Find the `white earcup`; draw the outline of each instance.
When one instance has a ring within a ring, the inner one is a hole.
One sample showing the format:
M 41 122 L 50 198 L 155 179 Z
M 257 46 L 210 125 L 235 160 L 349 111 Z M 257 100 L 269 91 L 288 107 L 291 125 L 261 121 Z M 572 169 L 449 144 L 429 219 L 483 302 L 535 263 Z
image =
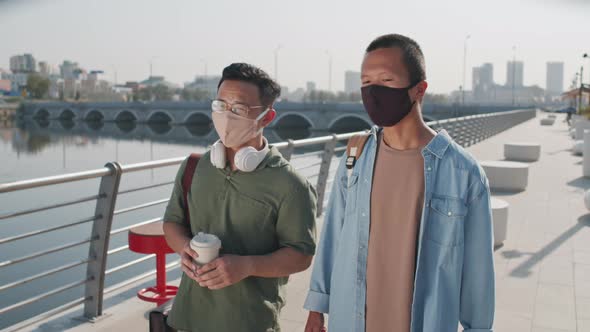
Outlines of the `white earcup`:
M 225 147 L 221 141 L 219 140 L 211 146 L 210 155 L 211 163 L 217 168 L 223 169 L 226 165 L 226 154 Z
M 264 159 L 267 154 L 270 150 L 266 138 L 264 138 L 264 148 L 258 152 L 255 148 L 249 146 L 241 149 L 236 153 L 234 160 L 236 166 L 240 171 L 247 172 L 251 172 L 255 170 L 258 166 Z

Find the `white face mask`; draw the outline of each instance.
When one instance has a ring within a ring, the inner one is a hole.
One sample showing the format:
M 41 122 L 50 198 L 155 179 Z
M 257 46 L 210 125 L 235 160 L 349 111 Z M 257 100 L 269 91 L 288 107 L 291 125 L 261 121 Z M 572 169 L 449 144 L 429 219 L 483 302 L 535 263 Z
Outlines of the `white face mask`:
M 212 119 L 216 130 L 222 142 L 226 147 L 231 148 L 237 147 L 247 142 L 257 136 L 264 128 L 258 128 L 258 121 L 263 118 L 270 109 L 268 109 L 262 113 L 255 119 L 250 119 L 239 116 L 229 111 L 215 112 L 212 113 Z

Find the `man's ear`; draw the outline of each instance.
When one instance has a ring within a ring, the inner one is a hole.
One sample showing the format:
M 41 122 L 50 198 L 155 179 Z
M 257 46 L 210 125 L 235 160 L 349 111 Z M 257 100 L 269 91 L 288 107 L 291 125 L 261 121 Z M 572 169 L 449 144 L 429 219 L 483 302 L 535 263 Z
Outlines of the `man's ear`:
M 275 109 L 271 106 L 270 107 L 270 108 L 266 115 L 265 115 L 262 120 L 262 124 L 265 128 L 266 127 L 276 118 L 277 113 Z
M 414 100 L 417 101 L 421 101 L 424 97 L 425 94 L 428 87 L 428 83 L 425 81 L 421 81 L 413 88 L 414 92 Z

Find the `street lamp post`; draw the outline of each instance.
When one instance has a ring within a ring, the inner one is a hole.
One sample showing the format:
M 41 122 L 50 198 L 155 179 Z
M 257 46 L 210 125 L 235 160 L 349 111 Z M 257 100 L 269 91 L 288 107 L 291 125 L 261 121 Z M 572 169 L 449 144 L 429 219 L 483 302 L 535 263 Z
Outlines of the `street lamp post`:
M 461 103 L 464 108 L 465 102 L 465 94 L 466 74 L 466 67 L 467 47 L 467 42 L 469 38 L 470 40 L 471 35 L 467 35 L 465 38 L 464 43 L 464 50 L 463 69 L 463 80 L 461 92 L 462 103 Z
M 332 91 L 332 62 L 333 60 L 331 52 L 328 50 L 325 51 L 328 56 L 328 91 Z
M 584 88 L 583 77 L 583 64 L 581 65 L 580 74 L 580 81 L 579 100 L 579 113 L 581 114 L 583 107 L 583 92 Z M 588 54 L 586 53 L 584 53 L 582 58 L 584 59 L 589 58 Z
M 157 58 L 156 56 L 152 56 L 150 59 L 149 63 L 150 65 L 150 79 L 153 75 L 153 60 Z

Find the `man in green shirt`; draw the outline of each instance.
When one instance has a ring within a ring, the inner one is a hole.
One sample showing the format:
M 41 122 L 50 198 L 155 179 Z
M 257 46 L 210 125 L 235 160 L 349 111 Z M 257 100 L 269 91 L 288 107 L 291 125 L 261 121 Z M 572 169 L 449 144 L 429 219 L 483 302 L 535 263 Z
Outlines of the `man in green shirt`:
M 212 102 L 212 118 L 220 139 L 201 159 L 197 165 L 187 198 L 190 221 L 190 230 L 185 219 L 182 179 L 187 160 L 182 163 L 177 175 L 173 191 L 164 216 L 164 232 L 169 246 L 181 256 L 183 274 L 178 292 L 168 318 L 168 324 L 175 329 L 190 331 L 280 331 L 278 316 L 285 303 L 284 287 L 289 275 L 308 269 L 315 251 L 315 230 L 316 192 L 308 181 L 297 173 L 276 148 L 269 146 L 261 131 L 277 116 L 272 104 L 280 94 L 280 87 L 262 70 L 248 64 L 236 63 L 225 68 L 218 87 L 217 99 Z M 221 241 L 222 247 L 220 257 L 203 266 L 197 266 L 193 260 L 199 254 L 190 248 L 191 235 L 200 232 L 215 234 Z

